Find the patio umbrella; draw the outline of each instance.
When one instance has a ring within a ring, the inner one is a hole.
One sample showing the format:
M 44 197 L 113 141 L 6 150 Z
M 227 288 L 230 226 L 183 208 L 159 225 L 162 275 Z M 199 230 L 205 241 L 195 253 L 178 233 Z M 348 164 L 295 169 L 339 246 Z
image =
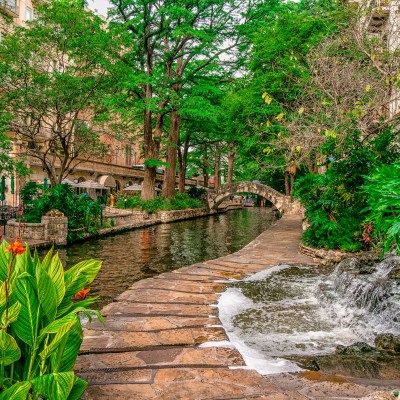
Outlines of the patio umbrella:
M 4 201 L 5 199 L 5 179 L 6 179 L 4 175 L 3 175 L 1 179 L 0 186 L 0 201 Z
M 15 179 L 13 175 L 11 178 L 11 194 L 15 194 Z

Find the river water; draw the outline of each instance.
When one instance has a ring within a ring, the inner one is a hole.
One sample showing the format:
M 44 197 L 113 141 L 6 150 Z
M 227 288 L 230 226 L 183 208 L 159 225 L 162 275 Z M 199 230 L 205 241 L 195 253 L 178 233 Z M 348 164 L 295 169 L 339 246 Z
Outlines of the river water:
M 162 224 L 89 240 L 85 242 L 77 243 L 58 250 L 62 263 L 67 268 L 82 260 L 91 258 L 103 260 L 102 268 L 98 276 L 91 286 L 91 294 L 100 295 L 100 302 L 95 306 L 100 307 L 112 301 L 116 296 L 124 291 L 136 281 L 150 277 L 188 265 L 220 257 L 237 251 L 253 240 L 270 226 L 274 218 L 271 208 L 245 208 L 241 210 L 235 210 L 220 214 L 167 224 Z
M 396 279 L 391 278 L 391 273 L 400 263 L 400 257 L 391 257 L 391 261 L 386 260 L 376 264 L 368 274 L 361 274 L 358 269 L 343 262 L 334 268 L 306 266 L 279 265 L 233 284 L 221 296 L 219 302 L 219 316 L 231 340 L 243 355 L 246 363 L 262 373 L 294 372 L 302 368 L 321 369 L 334 373 L 363 378 L 400 378 L 400 358 L 391 352 L 383 353 L 373 349 L 375 337 L 380 334 L 400 335 L 400 282 Z M 357 343 L 362 342 L 371 346 L 366 352 L 355 351 L 354 346 L 342 354 L 339 349 Z

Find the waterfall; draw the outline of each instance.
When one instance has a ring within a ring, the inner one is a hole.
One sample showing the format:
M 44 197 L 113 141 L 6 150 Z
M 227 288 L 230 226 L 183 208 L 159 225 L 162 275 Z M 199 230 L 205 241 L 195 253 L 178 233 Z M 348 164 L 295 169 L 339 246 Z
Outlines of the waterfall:
M 385 332 L 398 334 L 400 330 L 400 289 L 399 280 L 390 278 L 392 271 L 400 266 L 400 256 L 390 256 L 386 259 L 370 267 L 367 274 L 359 272 L 364 270 L 362 264 L 355 259 L 342 261 L 335 269 L 336 270 L 319 284 L 318 295 L 322 303 L 329 312 L 331 318 L 335 319 L 339 324 L 346 325 L 364 336 L 367 330 L 371 332 L 366 339 L 373 342 L 373 336 L 379 333 Z

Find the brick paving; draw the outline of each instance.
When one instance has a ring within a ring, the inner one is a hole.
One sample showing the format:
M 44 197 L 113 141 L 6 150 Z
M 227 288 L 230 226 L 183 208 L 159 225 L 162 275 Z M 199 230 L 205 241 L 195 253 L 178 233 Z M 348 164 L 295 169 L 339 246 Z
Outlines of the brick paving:
M 243 249 L 227 256 L 183 268 L 135 283 L 112 303 L 104 307 L 105 325 L 95 322 L 87 326 L 84 332 L 84 339 L 75 372 L 90 383 L 84 396 L 86 400 L 152 399 L 187 400 L 214 399 L 266 399 L 270 400 L 309 399 L 340 399 L 359 398 L 375 390 L 376 386 L 363 381 L 357 385 L 342 378 L 316 372 L 311 375 L 305 373 L 268 375 L 263 376 L 252 370 L 244 369 L 245 364 L 241 356 L 233 346 L 199 347 L 204 342 L 226 343 L 228 339 L 218 317 L 217 301 L 220 293 L 224 291 L 231 278 L 240 279 L 278 264 L 313 264 L 313 260 L 302 255 L 297 251 L 301 232 L 301 217 L 294 215 L 284 217 Z

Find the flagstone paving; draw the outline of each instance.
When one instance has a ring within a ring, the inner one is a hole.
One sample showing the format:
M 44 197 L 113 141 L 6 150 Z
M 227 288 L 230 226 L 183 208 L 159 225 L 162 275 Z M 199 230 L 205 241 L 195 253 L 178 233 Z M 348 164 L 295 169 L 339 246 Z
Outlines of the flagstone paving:
M 301 216 L 286 216 L 239 252 L 227 256 L 186 267 L 135 283 L 112 303 L 104 307 L 105 325 L 95 322 L 88 324 L 84 332 L 84 339 L 75 372 L 90 383 L 84 396 L 86 400 L 152 399 L 187 400 L 214 399 L 266 399 L 270 400 L 309 399 L 339 399 L 360 398 L 377 389 L 378 382 L 371 383 L 364 381 L 353 383 L 344 378 L 315 372 L 311 375 L 306 373 L 263 375 L 246 368 L 243 358 L 229 342 L 218 318 L 217 304 L 219 296 L 230 282 L 240 279 L 278 264 L 313 264 L 313 260 L 302 255 L 297 251 L 301 232 Z M 205 342 L 208 347 L 201 347 Z

